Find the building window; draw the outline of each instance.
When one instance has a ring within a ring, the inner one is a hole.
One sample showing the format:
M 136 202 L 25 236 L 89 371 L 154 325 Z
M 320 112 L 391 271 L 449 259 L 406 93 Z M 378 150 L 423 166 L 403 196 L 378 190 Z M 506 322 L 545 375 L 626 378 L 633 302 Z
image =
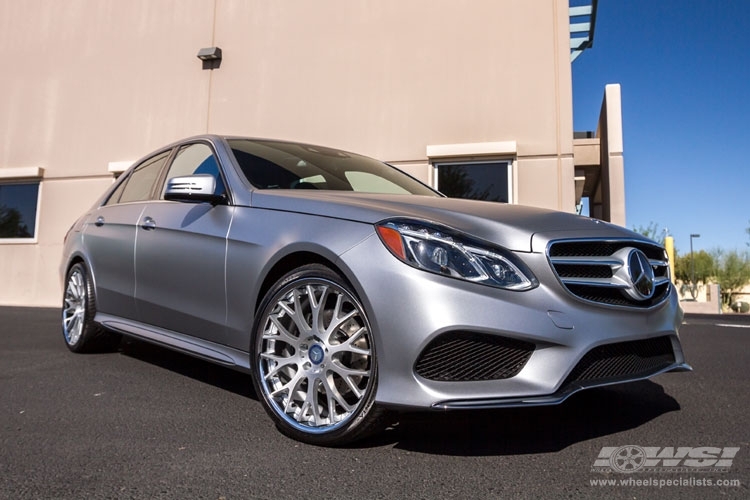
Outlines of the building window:
M 508 203 L 512 203 L 512 169 L 509 161 L 485 161 L 481 162 L 460 162 L 436 163 L 436 188 L 448 197 L 461 198 Z
M 9 242 L 10 240 L 31 241 L 35 240 L 36 234 L 40 181 L 26 181 L 24 182 L 0 182 L 0 242 Z

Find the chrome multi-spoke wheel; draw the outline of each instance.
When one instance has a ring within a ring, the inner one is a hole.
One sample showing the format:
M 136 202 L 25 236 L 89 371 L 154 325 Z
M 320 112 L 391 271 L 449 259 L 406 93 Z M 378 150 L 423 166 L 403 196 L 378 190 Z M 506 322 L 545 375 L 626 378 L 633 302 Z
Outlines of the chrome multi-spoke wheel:
M 315 265 L 306 267 L 280 280 L 267 295 L 256 323 L 254 369 L 257 389 L 280 427 L 295 438 L 318 444 L 341 444 L 359 436 L 358 427 L 365 428 L 372 409 L 376 382 L 376 364 L 372 335 L 366 315 L 358 300 L 338 276 L 326 268 Z
M 75 266 L 68 275 L 67 283 L 64 294 L 63 315 L 63 322 L 62 326 L 65 339 L 68 345 L 76 345 L 79 341 L 83 331 L 86 309 L 87 292 L 84 274 L 80 266 Z
M 93 320 L 96 313 L 96 306 L 94 288 L 86 266 L 81 261 L 70 267 L 66 277 L 62 309 L 62 331 L 67 347 L 74 352 L 86 352 L 110 350 L 119 343 L 120 335 L 107 331 Z

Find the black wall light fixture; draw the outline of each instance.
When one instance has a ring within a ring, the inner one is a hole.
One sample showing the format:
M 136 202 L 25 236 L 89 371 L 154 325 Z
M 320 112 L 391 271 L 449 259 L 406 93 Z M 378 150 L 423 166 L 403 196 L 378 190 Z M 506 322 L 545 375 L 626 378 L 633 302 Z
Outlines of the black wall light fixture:
M 222 58 L 222 52 L 221 48 L 217 47 L 209 47 L 205 48 L 201 48 L 196 56 L 203 62 L 203 69 L 218 69 L 220 66 Z

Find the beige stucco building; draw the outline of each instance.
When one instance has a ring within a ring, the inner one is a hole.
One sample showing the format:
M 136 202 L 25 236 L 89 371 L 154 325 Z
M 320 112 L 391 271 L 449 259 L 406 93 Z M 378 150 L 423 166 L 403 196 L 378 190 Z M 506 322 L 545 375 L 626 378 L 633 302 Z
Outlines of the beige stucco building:
M 155 148 L 182 137 L 209 132 L 307 141 L 354 151 L 386 160 L 438 188 L 440 165 L 494 165 L 508 202 L 574 212 L 582 197 L 588 197 L 592 215 L 624 225 L 623 157 L 619 85 L 604 88 L 601 118 L 594 136 L 574 140 L 571 65 L 571 24 L 578 24 L 567 0 L 475 0 L 470 2 L 433 0 L 341 0 L 274 2 L 259 0 L 0 0 L 0 51 L 6 58 L 0 77 L 0 201 L 5 219 L 17 203 L 25 219 L 20 233 L 0 236 L 0 305 L 59 305 L 61 293 L 58 270 L 63 238 L 70 225 L 130 163 Z M 203 63 L 195 54 L 205 47 L 221 47 L 221 61 Z

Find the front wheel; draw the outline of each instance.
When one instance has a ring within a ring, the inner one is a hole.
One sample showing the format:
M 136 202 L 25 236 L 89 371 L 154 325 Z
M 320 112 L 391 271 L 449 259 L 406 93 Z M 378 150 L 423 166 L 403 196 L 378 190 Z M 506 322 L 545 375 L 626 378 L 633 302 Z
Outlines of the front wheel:
M 110 350 L 119 343 L 120 335 L 106 331 L 103 327 L 93 321 L 96 311 L 94 287 L 86 266 L 79 261 L 69 269 L 66 278 L 62 310 L 62 332 L 67 347 L 73 352 L 77 353 Z
M 365 311 L 348 284 L 337 274 L 326 267 L 315 264 L 301 267 L 280 279 L 265 296 L 255 321 L 252 353 L 253 382 L 265 408 L 282 432 L 295 439 L 315 445 L 338 446 L 363 437 L 380 427 L 385 412 L 374 404 L 377 381 L 376 353 L 371 330 Z

